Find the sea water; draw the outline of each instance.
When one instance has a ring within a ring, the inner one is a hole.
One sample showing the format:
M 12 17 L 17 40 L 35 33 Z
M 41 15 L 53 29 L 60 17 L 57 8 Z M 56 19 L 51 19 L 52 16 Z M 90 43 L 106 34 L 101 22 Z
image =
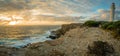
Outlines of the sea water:
M 18 48 L 26 46 L 28 44 L 39 42 L 43 42 L 47 40 L 52 40 L 50 38 L 46 38 L 50 35 L 50 31 L 60 28 L 60 26 L 56 25 L 49 25 L 51 26 L 45 25 L 46 26 L 38 25 L 34 25 L 30 26 L 0 26 L 0 46 L 13 47 L 17 47 Z

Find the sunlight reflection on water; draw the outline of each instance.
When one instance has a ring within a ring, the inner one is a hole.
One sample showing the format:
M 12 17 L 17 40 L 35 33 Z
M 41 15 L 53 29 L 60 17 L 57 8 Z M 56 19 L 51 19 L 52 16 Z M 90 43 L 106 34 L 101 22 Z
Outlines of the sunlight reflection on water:
M 41 42 L 48 40 L 50 40 L 52 39 L 46 38 L 50 33 L 49 31 L 55 29 L 59 28 L 59 26 L 0 26 L 0 45 L 7 46 L 16 47 L 20 47 L 30 43 Z

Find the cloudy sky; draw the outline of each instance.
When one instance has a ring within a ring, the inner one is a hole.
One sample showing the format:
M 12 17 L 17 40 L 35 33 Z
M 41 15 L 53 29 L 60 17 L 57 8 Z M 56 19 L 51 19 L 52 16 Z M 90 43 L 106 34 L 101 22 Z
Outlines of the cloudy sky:
M 0 20 L 3 21 L 7 21 L 5 20 L 10 21 L 10 20 L 23 21 L 71 21 L 75 20 L 76 21 L 80 21 L 80 19 L 83 20 L 89 19 L 104 20 L 109 19 L 109 14 L 111 3 L 116 3 L 116 18 L 119 19 L 120 19 L 120 0 L 0 0 Z

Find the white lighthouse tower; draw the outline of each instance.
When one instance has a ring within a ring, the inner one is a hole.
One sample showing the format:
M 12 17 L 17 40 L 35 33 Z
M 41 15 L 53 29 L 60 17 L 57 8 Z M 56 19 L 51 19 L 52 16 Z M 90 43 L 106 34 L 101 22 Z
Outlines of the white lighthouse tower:
M 115 17 L 115 11 L 116 7 L 115 9 L 115 3 L 112 3 L 110 11 L 110 21 L 114 21 Z

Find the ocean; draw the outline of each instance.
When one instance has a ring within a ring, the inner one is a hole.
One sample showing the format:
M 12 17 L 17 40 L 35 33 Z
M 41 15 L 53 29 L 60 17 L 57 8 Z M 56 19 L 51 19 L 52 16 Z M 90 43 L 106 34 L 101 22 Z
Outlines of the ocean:
M 46 38 L 50 35 L 50 31 L 52 31 L 60 28 L 60 26 L 58 25 L 48 25 L 50 26 L 46 25 L 45 26 L 41 25 L 33 25 L 31 26 L 0 26 L 0 46 L 13 47 L 19 48 L 22 47 L 26 46 L 28 44 L 39 42 L 43 42 L 47 40 L 52 40 L 50 38 Z

